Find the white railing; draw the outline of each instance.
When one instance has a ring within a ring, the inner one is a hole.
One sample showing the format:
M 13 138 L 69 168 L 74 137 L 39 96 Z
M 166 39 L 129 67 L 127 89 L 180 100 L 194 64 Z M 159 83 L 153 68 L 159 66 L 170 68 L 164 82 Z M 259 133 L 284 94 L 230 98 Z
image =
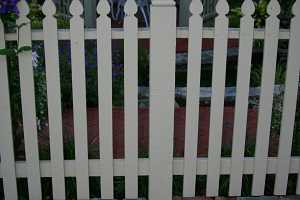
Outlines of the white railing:
M 46 17 L 43 21 L 44 29 L 32 31 L 27 16 L 29 9 L 25 0 L 21 0 L 18 5 L 20 12 L 18 24 L 27 23 L 19 29 L 19 45 L 30 46 L 33 40 L 44 40 L 47 80 L 48 108 L 49 121 L 51 161 L 39 161 L 36 124 L 34 88 L 31 52 L 23 52 L 18 55 L 19 60 L 20 78 L 26 161 L 15 162 L 12 133 L 6 56 L 0 56 L 0 147 L 1 157 L 0 172 L 4 185 L 5 198 L 10 200 L 17 199 L 17 190 L 16 177 L 28 178 L 29 199 L 42 199 L 41 184 L 41 177 L 51 177 L 53 186 L 53 199 L 66 199 L 64 177 L 76 177 L 77 199 L 89 199 L 89 176 L 101 176 L 101 199 L 113 199 L 113 176 L 125 176 L 125 196 L 129 199 L 138 198 L 138 175 L 149 175 L 149 198 L 155 200 L 172 199 L 172 175 L 184 175 L 183 197 L 195 197 L 196 175 L 207 175 L 207 196 L 218 196 L 219 178 L 222 174 L 230 175 L 230 196 L 241 196 L 242 176 L 247 173 L 253 175 L 252 195 L 257 196 L 264 194 L 266 174 L 276 174 L 274 195 L 286 195 L 288 174 L 299 174 L 296 194 L 300 194 L 300 158 L 291 156 L 294 121 L 295 117 L 300 66 L 298 57 L 300 50 L 300 0 L 296 1 L 293 10 L 295 17 L 291 20 L 291 30 L 280 30 L 277 16 L 281 10 L 277 0 L 271 0 L 268 9 L 268 16 L 265 29 L 254 29 L 254 21 L 252 17 L 254 6 L 251 0 L 245 0 L 242 7 L 243 14 L 240 29 L 229 29 L 226 15 L 229 10 L 226 0 L 219 0 L 216 9 L 217 15 L 214 29 L 203 28 L 201 14 L 203 9 L 200 0 L 192 0 L 190 7 L 191 15 L 188 28 L 176 28 L 176 8 L 173 0 L 152 0 L 150 29 L 138 29 L 135 14 L 137 10 L 134 0 L 128 0 L 125 7 L 124 29 L 111 29 L 111 20 L 107 15 L 110 11 L 109 3 L 105 0 L 100 1 L 97 8 L 99 15 L 96 29 L 84 29 L 84 20 L 80 17 L 83 11 L 80 0 L 73 0 L 69 10 L 72 15 L 70 23 L 70 30 L 58 30 L 55 17 L 55 6 L 51 0 L 46 0 L 42 10 Z M 99 108 L 100 140 L 100 159 L 94 160 L 88 159 L 84 43 L 85 39 L 96 39 L 98 51 Z M 124 39 L 125 121 L 125 159 L 113 159 L 112 120 L 112 64 L 111 39 Z M 63 152 L 62 125 L 59 70 L 58 40 L 71 40 L 71 45 L 75 151 L 75 160 L 64 160 Z M 189 44 L 185 146 L 184 158 L 173 158 L 173 151 L 176 38 L 188 38 Z M 138 40 L 142 38 L 150 38 L 150 150 L 149 159 L 138 159 L 138 83 L 137 76 Z M 199 95 L 201 63 L 202 38 L 214 38 L 214 56 L 208 158 L 197 158 Z M 221 158 L 221 151 L 227 44 L 228 37 L 240 39 L 239 52 L 237 88 L 232 154 L 232 158 Z M 265 39 L 262 81 L 255 158 L 244 157 L 252 47 L 253 39 Z M 271 120 L 274 80 L 277 56 L 278 39 L 290 39 L 283 111 L 278 157 L 268 157 L 269 136 Z M 17 33 L 5 34 L 3 25 L 0 20 L 0 48 L 5 48 L 5 42 L 17 40 Z

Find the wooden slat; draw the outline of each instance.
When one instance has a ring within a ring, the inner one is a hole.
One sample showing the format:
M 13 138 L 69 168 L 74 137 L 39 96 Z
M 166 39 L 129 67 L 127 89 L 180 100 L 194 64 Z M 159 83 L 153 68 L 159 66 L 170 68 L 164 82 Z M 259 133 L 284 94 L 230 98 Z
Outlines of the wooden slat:
M 148 176 L 150 172 L 150 159 L 139 158 L 138 163 L 138 176 Z M 103 164 L 100 159 L 89 159 L 89 176 L 101 176 L 101 172 L 99 169 Z M 76 160 L 64 160 L 65 172 L 65 177 L 74 177 L 76 174 Z M 113 167 L 114 171 L 114 176 L 125 176 L 125 163 L 124 159 L 114 159 L 114 163 Z M 173 168 L 172 170 L 174 175 L 184 175 L 184 158 L 173 158 Z M 41 177 L 52 177 L 51 161 L 49 160 L 40 161 Z M 19 178 L 27 178 L 27 166 L 26 161 L 16 161 L 16 176 Z M 243 174 L 249 175 L 253 174 L 254 170 L 254 157 L 244 157 L 244 167 Z M 221 168 L 220 175 L 229 175 L 231 170 L 231 158 L 222 157 L 221 160 Z M 207 158 L 197 158 L 197 175 L 207 175 Z M 290 165 L 289 174 L 298 174 L 300 167 L 300 157 L 292 157 L 290 161 Z M 267 164 L 267 174 L 275 174 L 277 170 L 277 166 L 278 160 L 276 157 L 269 157 Z M 3 175 L 0 170 L 0 179 Z M 1 168 L 1 162 L 0 165 Z
M 1 166 L 0 170 L 3 175 L 3 186 L 5 199 L 18 200 L 17 191 L 15 164 L 13 138 L 11 119 L 10 98 L 8 77 L 7 64 L 6 56 L 0 55 L 0 114 L 0 125 L 1 129 L 0 140 L 0 144 Z M 4 49 L 6 47 L 4 37 L 4 26 L 0 18 L 0 49 Z
M 124 20 L 124 89 L 125 94 L 124 98 L 125 120 L 125 183 L 125 198 L 130 199 L 138 199 L 138 178 L 137 174 L 138 170 L 138 51 L 137 28 L 138 24 L 137 19 L 134 15 L 137 11 L 137 6 L 134 0 L 128 0 L 125 6 L 124 10 L 127 15 Z
M 280 12 L 280 6 L 277 0 L 271 0 L 268 6 L 267 12 L 271 16 L 267 18 L 266 23 L 266 27 L 264 49 L 262 80 L 260 101 L 258 122 L 257 131 L 256 141 L 255 156 L 255 172 L 253 176 L 252 195 L 256 196 L 259 195 L 263 195 L 264 193 L 266 174 L 269 140 L 271 121 L 273 100 L 274 82 L 276 69 L 276 65 L 278 42 L 279 24 L 279 20 L 277 16 Z
M 179 38 L 188 38 L 189 36 L 189 31 L 187 27 L 177 27 L 176 32 L 176 37 Z M 138 38 L 141 39 L 149 39 L 150 37 L 150 29 L 148 28 L 139 28 L 138 31 Z M 59 29 L 58 32 L 58 39 L 61 40 L 69 40 L 70 38 L 70 30 L 68 29 Z M 113 28 L 112 31 L 112 39 L 124 39 L 124 33 L 122 28 Z M 97 36 L 96 37 L 97 34 L 96 29 L 85 29 L 85 39 L 88 40 L 95 40 Z M 213 39 L 214 37 L 214 28 L 208 27 L 203 27 L 203 38 L 209 38 Z M 231 39 L 238 39 L 239 37 L 239 32 L 240 32 L 238 28 L 229 28 L 228 38 Z M 43 34 L 42 30 L 32 30 L 32 40 L 34 41 L 39 40 L 37 41 L 43 40 Z M 264 37 L 265 29 L 259 28 L 258 28 L 254 30 L 254 38 L 257 39 L 264 39 Z M 279 38 L 279 39 L 283 39 L 288 40 L 290 36 L 290 32 L 289 29 L 280 29 Z M 8 41 L 14 41 L 17 39 L 17 35 L 14 33 L 6 33 L 5 36 L 5 40 Z
M 150 146 L 150 158 L 149 195 L 149 199 L 157 199 L 172 200 L 172 172 L 173 150 L 174 120 L 175 80 L 175 65 L 176 43 L 176 9 L 174 1 L 161 1 L 153 0 L 151 8 L 151 35 L 150 44 L 151 48 L 150 55 Z
M 189 21 L 189 30 L 190 34 L 189 38 L 188 63 L 187 88 L 186 118 L 185 137 L 185 151 L 184 155 L 185 159 L 184 164 L 184 174 L 183 197 L 194 197 L 195 193 L 197 157 L 198 135 L 199 109 L 200 84 L 201 64 L 201 58 L 202 42 L 202 27 L 203 21 L 200 15 L 203 10 L 202 4 L 200 0 L 193 0 L 190 6 L 190 10 L 192 14 Z
M 46 72 L 47 89 L 48 113 L 49 121 L 50 143 L 50 148 L 52 164 L 52 177 L 53 199 L 65 199 L 64 161 L 63 148 L 62 121 L 61 101 L 60 86 L 59 60 L 58 49 L 57 26 L 56 20 L 53 16 L 56 12 L 56 8 L 52 0 L 46 0 L 43 6 L 43 12 L 46 16 L 43 21 L 44 37 L 45 58 Z
M 97 20 L 97 44 L 98 66 L 98 86 L 99 104 L 99 108 L 100 146 L 100 158 L 103 163 L 101 167 L 101 197 L 104 199 L 113 199 L 113 152 L 112 129 L 112 58 L 111 35 L 111 20 L 107 16 L 110 11 L 110 7 L 107 0 L 100 0 L 100 1 L 97 7 L 97 11 L 100 16 Z
M 228 32 L 228 19 L 226 15 L 229 11 L 229 7 L 226 0 L 219 0 L 216 9 L 217 13 L 219 14 L 215 21 L 215 31 L 214 50 L 212 84 L 212 95 L 211 100 L 210 121 L 209 140 L 208 161 L 208 168 L 207 181 L 206 196 L 216 196 L 218 195 L 220 168 L 221 151 L 223 122 L 224 98 L 226 71 L 227 50 Z
M 84 35 L 84 22 L 81 16 L 83 12 L 83 8 L 81 2 L 78 0 L 73 0 L 70 6 L 70 12 L 73 16 L 70 21 L 71 54 L 72 66 L 72 84 L 73 98 L 74 132 L 75 148 L 76 170 L 76 174 L 77 196 L 78 199 L 89 199 L 89 187 L 88 164 L 88 154 L 87 131 L 87 124 L 86 101 L 86 92 L 85 69 L 85 58 Z
M 41 191 L 40 172 L 39 163 L 38 140 L 37 135 L 36 114 L 35 101 L 34 82 L 34 78 L 32 62 L 32 51 L 25 51 L 21 53 L 20 52 L 18 58 L 19 62 L 20 84 L 21 91 L 22 109 L 23 122 L 24 136 L 25 148 L 26 160 L 28 163 L 27 167 L 28 175 L 28 181 L 29 199 L 42 199 Z M 18 6 L 20 13 L 16 23 L 19 25 L 23 24 L 23 26 L 18 29 L 19 33 L 19 47 L 27 46 L 31 46 L 31 28 L 30 21 L 27 17 L 29 10 L 28 4 L 25 0 L 21 0 L 18 4 Z
M 291 34 L 289 44 L 288 62 L 287 67 L 285 89 L 283 110 L 281 126 L 280 139 L 278 155 L 279 159 L 275 183 L 274 195 L 285 195 L 287 190 L 288 177 L 289 173 L 291 154 L 292 145 L 293 141 L 293 137 L 295 117 L 295 113 L 297 108 L 297 103 L 298 85 L 300 69 L 299 60 L 298 60 L 300 49 L 300 39 L 298 38 L 300 34 L 300 16 L 299 12 L 300 8 L 300 2 L 298 1 L 294 6 L 293 11 L 296 16 L 291 21 Z
M 232 159 L 230 179 L 229 196 L 240 196 L 241 192 L 243 172 L 243 159 L 244 155 L 247 124 L 248 105 L 249 85 L 250 81 L 251 61 L 252 56 L 253 40 L 254 20 L 251 16 L 255 10 L 255 7 L 252 0 L 245 0 L 242 6 L 242 11 L 244 15 L 241 20 L 240 30 L 240 39 L 239 50 L 238 67 L 237 82 L 236 103 L 235 110 L 234 129 L 233 136 L 232 155 Z

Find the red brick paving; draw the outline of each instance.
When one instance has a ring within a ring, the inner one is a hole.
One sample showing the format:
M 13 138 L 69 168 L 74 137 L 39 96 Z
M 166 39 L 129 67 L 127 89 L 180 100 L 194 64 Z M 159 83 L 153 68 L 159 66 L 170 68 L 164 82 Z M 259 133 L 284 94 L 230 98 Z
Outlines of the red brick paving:
M 174 197 L 173 200 L 234 200 L 237 198 L 230 198 L 222 197 L 218 197 L 214 198 L 210 197 L 198 196 L 200 197 L 192 197 L 188 198 L 178 197 Z
M 124 158 L 124 113 L 123 108 L 113 108 L 113 150 L 114 158 Z M 210 112 L 210 107 L 205 106 L 201 106 L 199 110 L 198 157 L 207 156 L 208 147 Z M 182 157 L 184 153 L 185 118 L 185 108 L 181 107 L 182 108 L 176 108 L 174 114 L 174 156 L 178 157 Z M 139 153 L 144 155 L 148 151 L 149 145 L 149 112 L 148 108 L 139 108 L 139 124 L 138 128 L 139 134 L 138 142 L 139 146 Z M 99 142 L 98 110 L 97 108 L 87 108 L 88 128 L 88 137 L 89 147 L 94 146 L 98 146 Z M 224 107 L 223 134 L 223 145 L 231 145 L 233 128 L 234 114 L 234 107 L 230 106 Z M 68 110 L 63 113 L 63 117 L 64 137 L 66 141 L 73 137 L 73 110 Z M 257 111 L 254 109 L 249 109 L 248 114 L 247 135 L 249 139 L 255 139 L 256 129 Z M 44 135 L 48 135 L 47 130 Z M 42 138 L 48 138 L 47 136 Z

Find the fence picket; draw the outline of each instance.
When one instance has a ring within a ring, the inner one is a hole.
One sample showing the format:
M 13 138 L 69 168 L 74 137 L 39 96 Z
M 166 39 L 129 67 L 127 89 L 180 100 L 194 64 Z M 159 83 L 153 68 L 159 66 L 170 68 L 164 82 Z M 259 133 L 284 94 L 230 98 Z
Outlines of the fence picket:
M 11 119 L 10 98 L 8 77 L 7 64 L 6 56 L 0 54 L 0 114 L 0 128 L 1 126 L 0 143 L 1 166 L 1 170 L 3 182 L 4 192 L 5 199 L 18 200 L 17 191 L 16 175 L 15 166 L 15 160 L 14 151 L 13 136 Z M 4 32 L 4 26 L 0 18 L 0 49 L 4 49 L 6 47 L 5 43 Z
M 32 51 L 25 51 L 20 53 L 18 57 L 19 61 L 20 84 L 21 92 L 22 107 L 23 123 L 24 135 L 25 147 L 26 161 L 28 165 L 27 172 L 28 172 L 27 177 L 28 182 L 29 198 L 32 199 L 42 199 L 41 190 L 40 174 L 39 161 L 38 140 L 37 135 L 36 114 L 35 101 L 34 82 L 34 78 L 32 62 Z M 31 47 L 31 29 L 30 20 L 26 17 L 29 13 L 29 8 L 27 2 L 24 0 L 20 0 L 17 5 L 20 13 L 16 23 L 19 25 L 23 25 L 18 29 L 19 39 L 19 47 L 27 46 Z
M 53 199 L 66 199 L 65 177 L 76 176 L 77 199 L 90 199 L 89 176 L 101 176 L 101 199 L 114 199 L 114 176 L 125 176 L 125 199 L 138 199 L 138 175 L 149 175 L 149 199 L 172 200 L 172 175 L 183 175 L 183 197 L 195 197 L 196 175 L 207 175 L 206 196 L 218 196 L 220 175 L 230 175 L 229 196 L 241 196 L 241 191 L 243 174 L 253 174 L 252 196 L 264 195 L 266 174 L 276 174 L 274 195 L 286 195 L 289 175 L 298 173 L 296 193 L 300 195 L 300 158 L 291 156 L 298 93 L 300 68 L 297 57 L 300 47 L 300 41 L 297 37 L 300 33 L 300 0 L 294 3 L 290 30 L 279 30 L 280 21 L 277 17 L 280 12 L 279 0 L 271 0 L 267 8 L 266 29 L 254 29 L 254 20 L 252 15 L 256 9 L 252 0 L 244 0 L 241 8 L 243 16 L 240 22 L 240 29 L 232 30 L 228 28 L 229 21 L 227 15 L 229 6 L 226 0 L 218 0 L 216 10 L 215 29 L 203 29 L 203 20 L 208 9 L 203 10 L 203 4 L 210 4 L 208 0 L 191 0 L 190 9 L 189 29 L 176 27 L 176 8 L 174 0 L 152 0 L 150 29 L 138 29 L 137 6 L 134 0 L 127 0 L 124 6 L 124 29 L 111 29 L 111 20 L 108 16 L 111 6 L 109 0 L 100 0 L 96 9 L 100 15 L 97 19 L 97 26 L 95 30 L 84 30 L 83 7 L 80 0 L 73 0 L 69 9 L 72 16 L 70 23 L 70 30 L 57 30 L 56 7 L 52 0 L 45 0 L 42 10 L 45 15 L 43 22 L 43 30 L 31 30 L 27 0 L 20 0 L 18 4 L 19 16 L 17 20 L 18 32 L 5 34 L 3 23 L 0 18 L 0 54 L 4 53 L 5 41 L 18 41 L 18 48 L 32 45 L 32 41 L 44 41 L 50 142 L 51 161 L 40 161 L 39 156 L 34 77 L 34 72 L 32 64 L 32 51 L 20 51 L 18 55 L 26 161 L 15 161 L 10 101 L 9 81 L 6 56 L 0 55 L 0 148 L 1 161 L 0 166 L 0 177 L 3 181 L 5 199 L 18 199 L 17 183 L 16 177 L 28 178 L 29 199 L 42 199 L 41 177 L 52 177 Z M 97 40 L 98 81 L 100 160 L 88 160 L 85 55 L 85 39 Z M 63 142 L 58 40 L 71 40 L 72 83 L 75 145 L 75 161 L 64 161 Z M 113 160 L 113 136 L 112 65 L 112 39 L 124 39 L 124 93 L 125 159 Z M 185 140 L 184 158 L 173 158 L 176 51 L 176 38 L 188 38 L 187 98 L 186 103 Z M 149 159 L 138 159 L 138 38 L 150 40 L 150 80 Z M 208 158 L 197 158 L 199 110 L 199 99 L 200 93 L 202 42 L 203 38 L 214 38 L 212 89 L 209 135 Z M 221 158 L 227 53 L 228 37 L 240 40 L 239 48 L 236 101 L 233 134 L 232 157 L 228 158 Z M 248 108 L 248 101 L 253 42 L 254 39 L 264 39 L 263 65 L 261 91 L 256 141 L 255 158 L 244 158 Z M 268 153 L 278 46 L 278 39 L 289 39 L 288 58 L 278 158 L 269 158 Z
M 241 193 L 244 155 L 247 123 L 248 105 L 249 85 L 250 81 L 250 77 L 251 63 L 253 43 L 254 27 L 254 19 L 250 16 L 255 12 L 255 7 L 252 0 L 245 0 L 242 6 L 242 13 L 245 15 L 241 18 L 240 33 L 239 55 L 238 62 L 237 89 L 234 125 L 233 141 L 232 150 L 232 156 L 230 180 L 229 196 L 240 196 Z
M 71 44 L 72 76 L 73 102 L 74 124 L 75 155 L 76 163 L 76 174 L 77 196 L 78 199 L 89 199 L 89 184 L 88 161 L 88 153 L 87 130 L 87 122 L 86 99 L 86 92 L 85 69 L 85 60 L 84 31 L 84 22 L 80 15 L 83 13 L 83 8 L 81 2 L 78 0 L 73 0 L 70 6 L 70 12 L 72 15 L 70 22 Z
M 202 27 L 203 21 L 200 15 L 203 10 L 203 6 L 200 0 L 193 0 L 190 5 L 190 10 L 192 14 L 189 21 L 189 45 L 187 85 L 186 121 L 185 136 L 184 170 L 184 174 L 183 197 L 191 197 L 195 196 L 196 173 L 197 159 L 198 135 L 199 109 L 199 100 L 200 92 L 199 92 L 201 72 L 201 58 L 202 42 Z
M 294 125 L 295 119 L 295 115 L 297 103 L 298 85 L 300 68 L 298 59 L 298 53 L 300 50 L 300 40 L 297 38 L 300 34 L 300 16 L 299 12 L 300 8 L 300 2 L 297 0 L 293 8 L 293 12 L 295 16 L 291 21 L 291 34 L 289 44 L 289 52 L 286 76 L 284 100 L 282 119 L 281 127 L 279 148 L 278 155 L 278 165 L 275 183 L 274 195 L 285 195 L 287 190 L 288 177 L 289 173 L 291 154 L 293 139 Z
M 137 11 L 137 6 L 134 0 L 127 0 L 124 10 L 127 15 L 124 20 L 124 90 L 125 94 L 124 98 L 125 120 L 125 198 L 130 199 L 138 199 L 138 178 L 137 174 L 138 170 L 138 45 L 137 28 L 138 26 L 137 19 L 134 15 Z
M 272 110 L 273 100 L 274 82 L 276 69 L 277 53 L 279 32 L 279 24 L 280 22 L 277 16 L 280 12 L 280 6 L 277 0 L 271 0 L 268 6 L 267 11 L 270 16 L 267 18 L 266 23 L 265 38 L 264 49 L 263 68 L 262 77 L 261 92 L 258 121 L 256 141 L 255 156 L 255 168 L 253 178 L 252 195 L 263 195 L 264 193 L 266 175 L 266 171 L 268 154 L 269 140 L 271 121 Z
M 149 142 L 150 154 L 149 195 L 149 199 L 157 199 L 172 200 L 172 175 L 173 147 L 174 123 L 175 87 L 175 65 L 176 43 L 176 11 L 175 2 L 171 0 L 162 1 L 158 0 L 153 0 L 151 8 L 151 34 L 150 45 L 151 49 L 150 54 L 150 123 L 150 144 Z
M 229 11 L 229 6 L 226 0 L 219 0 L 216 7 L 216 11 L 219 15 L 215 18 L 215 30 L 214 53 L 213 60 L 212 95 L 211 100 L 210 123 L 209 135 L 208 164 L 207 184 L 206 195 L 209 196 L 217 196 L 218 194 L 220 171 L 221 147 L 223 121 L 224 99 L 225 83 L 227 52 L 228 30 L 228 19 L 226 15 Z
M 45 56 L 46 71 L 48 111 L 49 121 L 50 142 L 50 146 L 52 166 L 52 176 L 53 198 L 56 199 L 65 199 L 64 168 L 63 142 L 62 127 L 62 118 L 61 103 L 60 84 L 59 61 L 58 49 L 57 26 L 56 20 L 53 15 L 56 13 L 56 9 L 55 5 L 52 0 L 46 0 L 43 6 L 43 12 L 46 16 L 43 21 Z
M 97 7 L 97 12 L 101 16 L 97 18 L 97 44 L 98 66 L 98 82 L 99 108 L 100 146 L 100 158 L 103 163 L 101 170 L 101 197 L 104 199 L 113 199 L 113 152 L 112 129 L 112 63 L 111 30 L 111 19 L 107 16 L 110 12 L 110 8 L 109 3 L 105 0 L 100 0 Z

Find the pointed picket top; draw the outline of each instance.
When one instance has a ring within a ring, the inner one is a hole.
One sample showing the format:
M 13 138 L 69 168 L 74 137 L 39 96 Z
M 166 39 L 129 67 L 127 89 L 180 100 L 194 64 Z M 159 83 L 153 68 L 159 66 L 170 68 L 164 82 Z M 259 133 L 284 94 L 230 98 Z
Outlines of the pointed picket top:
M 125 15 L 132 16 L 136 13 L 138 8 L 137 9 L 137 5 L 135 1 L 136 0 L 127 0 L 127 1 L 124 7 L 124 12 L 127 14 Z
M 241 9 L 244 16 L 250 16 L 254 14 L 255 10 L 255 6 L 252 0 L 245 0 L 242 5 Z
M 189 6 L 190 12 L 194 15 L 200 15 L 203 11 L 203 5 L 201 1 L 202 0 L 192 0 L 191 4 L 190 2 L 190 8 Z
M 19 11 L 19 16 L 21 17 L 26 16 L 28 15 L 30 11 L 28 3 L 27 4 L 26 0 L 21 0 L 17 3 L 17 7 Z
M 271 0 L 267 7 L 267 13 L 271 16 L 276 16 L 280 14 L 280 8 L 281 10 L 280 5 L 278 1 L 279 0 Z
M 293 6 L 292 9 L 292 13 L 296 16 L 300 16 L 300 0 L 296 0 L 296 1 Z
M 216 12 L 220 15 L 224 15 L 228 14 L 229 10 L 229 5 L 227 1 L 228 0 L 219 0 L 216 6 Z
M 72 15 L 73 16 L 79 16 L 83 14 L 83 8 L 82 3 L 78 0 L 73 0 L 70 6 L 70 12 Z
M 110 5 L 107 0 L 100 0 L 97 6 L 97 13 L 101 16 L 107 16 L 109 14 L 110 10 Z
M 47 16 L 53 16 L 56 12 L 56 7 L 53 1 L 51 0 L 46 0 L 43 5 L 42 10 L 43 13 Z

